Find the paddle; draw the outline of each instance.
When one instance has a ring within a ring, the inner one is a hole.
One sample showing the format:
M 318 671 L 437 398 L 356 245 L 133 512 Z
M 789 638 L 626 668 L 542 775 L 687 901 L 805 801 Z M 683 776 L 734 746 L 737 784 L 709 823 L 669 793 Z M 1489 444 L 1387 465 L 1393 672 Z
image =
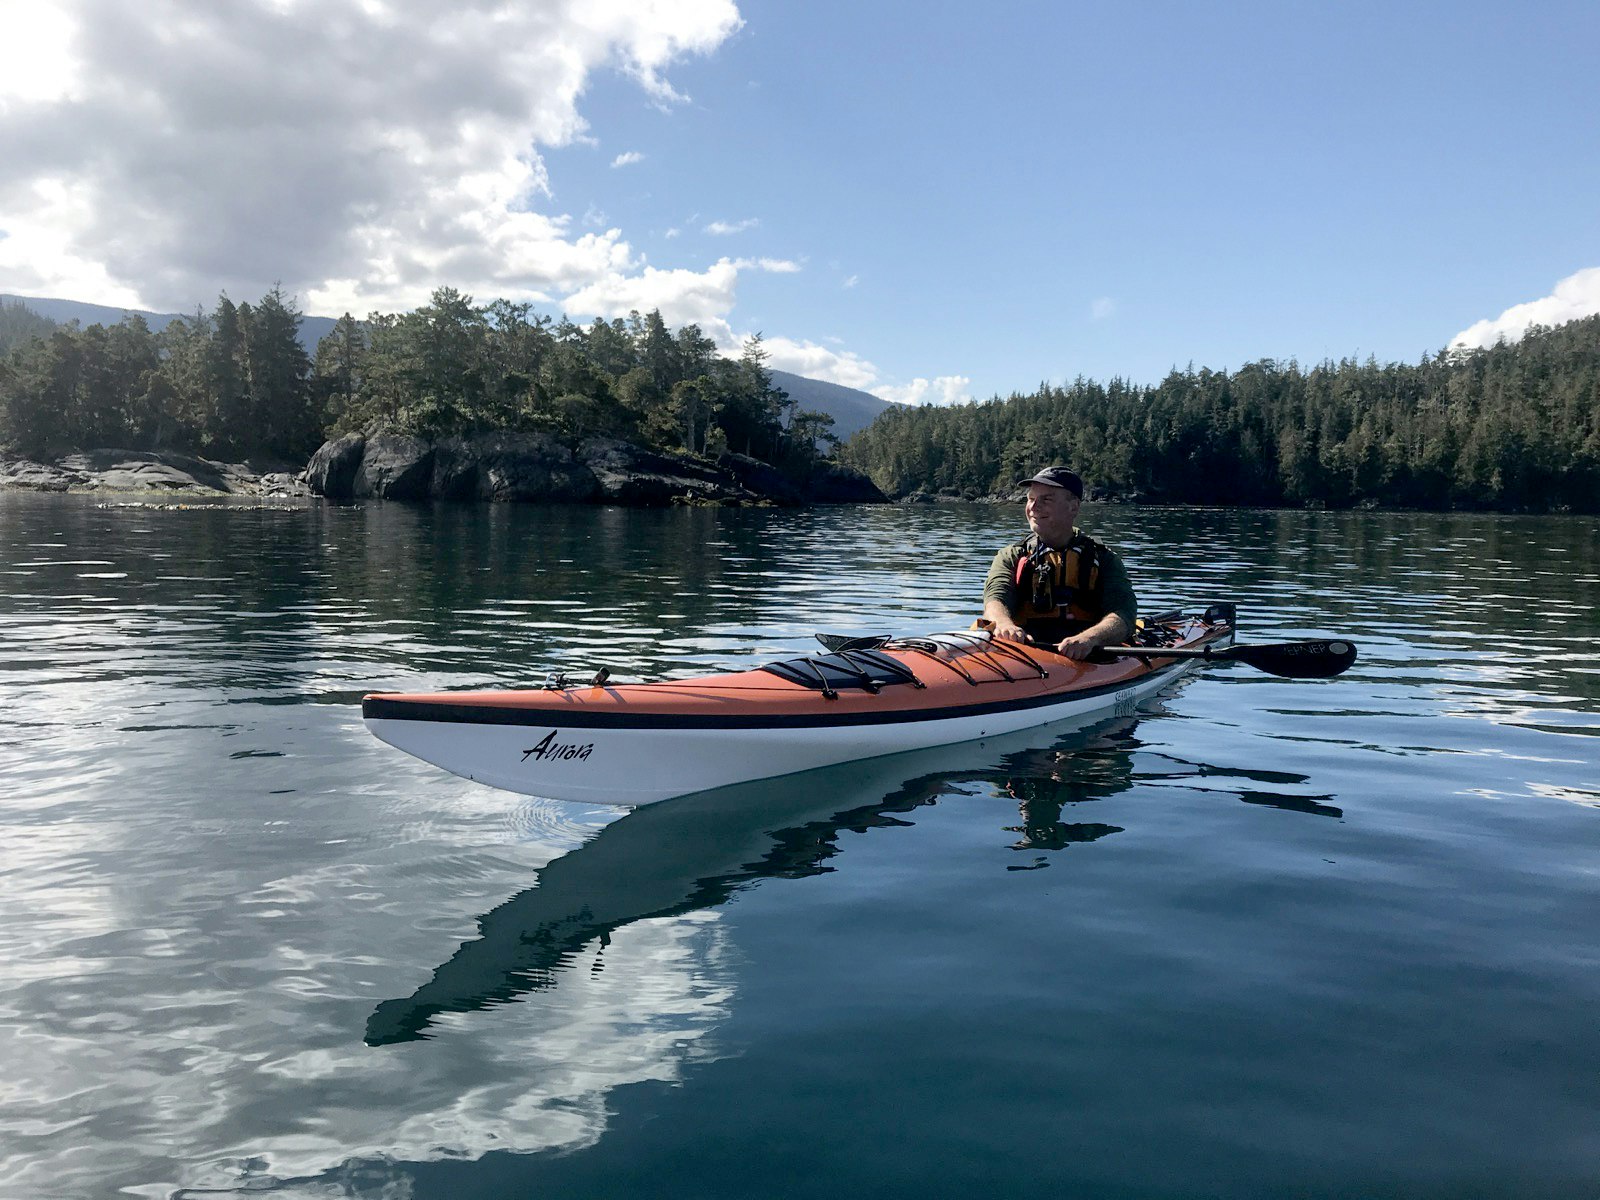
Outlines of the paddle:
M 1330 640 L 1233 646 L 1225 648 L 1206 647 L 1197 649 L 1115 646 L 1103 647 L 1097 653 L 1112 656 L 1144 658 L 1190 658 L 1205 661 L 1239 661 L 1268 673 L 1289 678 L 1329 678 L 1341 674 L 1353 664 L 1357 655 L 1356 647 L 1350 641 Z M 853 636 L 819 633 L 816 637 L 829 652 L 879 648 L 893 639 L 886 635 Z M 1049 650 L 1048 646 L 1028 643 L 1038 649 Z
M 1288 678 L 1328 678 L 1339 675 L 1352 665 L 1357 655 L 1356 647 L 1344 639 L 1272 644 L 1244 644 L 1223 648 L 1206 647 L 1198 649 L 1114 646 L 1103 647 L 1097 652 L 1119 657 L 1154 658 L 1189 658 L 1207 661 L 1239 661 L 1268 673 Z

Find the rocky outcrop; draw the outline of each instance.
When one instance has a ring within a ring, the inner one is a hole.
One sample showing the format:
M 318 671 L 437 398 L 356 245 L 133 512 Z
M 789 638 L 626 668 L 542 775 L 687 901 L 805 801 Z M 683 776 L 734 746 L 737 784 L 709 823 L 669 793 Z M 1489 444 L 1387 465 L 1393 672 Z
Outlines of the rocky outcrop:
M 805 503 L 805 497 L 800 487 L 772 466 L 760 460 L 728 451 L 718 458 L 717 466 L 730 475 L 743 487 L 757 494 L 762 495 L 781 505 L 799 505 Z
M 59 492 L 104 492 L 181 495 L 229 495 L 270 497 L 306 497 L 310 493 L 299 472 L 280 469 L 284 464 L 224 463 L 171 451 L 138 451 L 103 448 L 64 455 L 50 462 L 15 460 L 0 462 L 0 487 Z
M 536 433 L 486 433 L 468 437 L 441 440 L 435 447 L 429 494 L 436 499 L 585 503 L 599 493 L 595 476 L 575 460 L 571 450 L 552 437 Z
M 824 504 L 869 503 L 885 503 L 888 499 L 867 475 L 852 468 L 835 463 L 822 463 L 808 481 L 805 493 L 807 502 Z
M 573 449 L 552 436 L 538 433 L 488 433 L 433 442 L 394 434 L 351 435 L 325 444 L 312 458 L 305 475 L 311 490 L 332 499 L 434 499 L 616 504 L 637 507 L 695 504 L 719 505 L 884 502 L 884 496 L 860 473 L 830 465 L 818 472 L 812 485 L 801 486 L 768 464 L 741 455 L 725 454 L 714 464 L 692 456 L 646 449 L 618 439 L 592 438 Z
M 302 472 L 291 472 L 279 464 L 217 462 L 175 452 L 101 449 L 70 454 L 51 461 L 0 460 L 0 487 L 44 491 L 96 491 L 156 494 L 407 500 L 435 499 L 614 504 L 626 506 L 881 503 L 887 500 L 864 474 L 838 464 L 822 463 L 801 483 L 760 460 L 727 452 L 713 464 L 693 456 L 646 449 L 617 439 L 592 438 L 573 449 L 553 436 L 539 433 L 488 433 L 433 442 L 405 435 L 376 432 L 349 435 L 328 441 L 314 453 Z
M 434 447 L 421 439 L 403 435 L 382 434 L 367 438 L 351 483 L 353 497 L 404 500 L 426 499 L 430 495 L 435 453 Z
M 329 497 L 346 498 L 353 496 L 354 479 L 363 457 L 366 439 L 360 435 L 349 435 L 325 442 L 313 455 L 304 472 L 305 482 L 315 494 Z
M 580 446 L 579 455 L 598 481 L 602 501 L 633 507 L 661 507 L 676 503 L 727 504 L 756 502 L 766 497 L 743 487 L 733 476 L 689 457 L 648 450 L 614 439 L 591 439 Z
M 85 481 L 81 475 L 63 470 L 59 465 L 46 464 L 30 460 L 11 460 L 0 464 L 0 487 L 14 489 L 47 492 L 66 492 L 75 485 L 82 487 Z

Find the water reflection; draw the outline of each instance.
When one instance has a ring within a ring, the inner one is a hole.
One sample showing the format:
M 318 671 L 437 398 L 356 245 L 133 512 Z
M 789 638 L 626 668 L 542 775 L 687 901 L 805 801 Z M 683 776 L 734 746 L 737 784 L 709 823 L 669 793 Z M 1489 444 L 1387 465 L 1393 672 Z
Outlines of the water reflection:
M 713 909 L 766 878 L 796 879 L 831 871 L 844 833 L 908 826 L 905 815 L 945 799 L 982 794 L 1015 804 L 1020 823 L 998 826 L 1011 850 L 1036 852 L 1030 864 L 1008 864 L 1007 870 L 1035 870 L 1050 864 L 1040 851 L 1061 851 L 1125 831 L 1119 824 L 1062 819 L 1080 805 L 1105 800 L 1143 784 L 1232 793 L 1243 802 L 1322 816 L 1342 816 L 1326 797 L 1226 787 L 1231 780 L 1290 788 L 1307 783 L 1305 775 L 1191 762 L 1143 750 L 1136 717 L 1120 719 L 1038 748 L 1039 729 L 983 743 L 897 755 L 687 796 L 634 809 L 540 871 L 538 883 L 480 917 L 478 937 L 465 943 L 412 996 L 382 1001 L 367 1021 L 365 1040 L 372 1047 L 425 1039 L 439 1015 L 486 1010 L 559 985 L 564 973 L 583 963 L 594 973 L 604 968 L 600 954 L 619 930 L 637 922 Z

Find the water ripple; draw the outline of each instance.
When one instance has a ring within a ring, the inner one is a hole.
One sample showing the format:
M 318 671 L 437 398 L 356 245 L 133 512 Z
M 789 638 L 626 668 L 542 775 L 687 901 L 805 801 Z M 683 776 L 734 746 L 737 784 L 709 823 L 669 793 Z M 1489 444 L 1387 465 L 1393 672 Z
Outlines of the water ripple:
M 1600 730 L 1600 589 L 1592 521 L 1461 516 L 1089 509 L 1085 523 L 1125 553 L 1147 611 L 1230 598 L 1251 641 L 1346 635 L 1363 653 L 1347 676 L 1308 686 L 1229 666 L 1198 675 L 1149 713 L 1064 743 L 974 747 L 747 790 L 715 808 L 622 814 L 494 793 L 400 756 L 368 738 L 357 713 L 362 692 L 526 685 L 607 665 L 620 680 L 679 678 L 811 651 L 813 631 L 893 633 L 962 627 L 975 613 L 990 556 L 1019 532 L 1016 510 L 994 507 L 669 511 L 434 507 L 136 510 L 0 495 L 0 662 L 9 701 L 1 730 L 0 1025 L 10 1035 L 0 1114 L 0 1170 L 17 1194 L 167 1194 L 179 1188 L 403 1190 L 405 1161 L 596 1146 L 641 1083 L 680 1087 L 698 1064 L 721 1058 L 725 1087 L 752 1038 L 756 1070 L 797 1075 L 820 1095 L 847 1094 L 806 1071 L 871 1083 L 937 1130 L 933 1093 L 973 1139 L 1066 1111 L 1109 1146 L 1136 1129 L 1165 1128 L 1164 1146 L 1224 1145 L 1223 1126 L 1280 1135 L 1301 1115 L 1340 1111 L 1354 1148 L 1430 1111 L 1431 1151 L 1462 1164 L 1458 1178 L 1502 1178 L 1519 1143 L 1561 1171 L 1592 1121 L 1579 1080 L 1536 1046 L 1500 1053 L 1504 1030 L 1527 1018 L 1574 1063 L 1593 1053 L 1595 736 Z M 1171 1079 L 1205 1101 L 1172 1104 L 1138 1081 Z M 851 1144 L 843 1119 L 809 1114 L 809 1133 Z M 739 1098 L 753 1114 L 772 1102 L 770 1080 Z M 913 1062 L 932 1082 L 893 1091 Z M 932 1074 L 964 1045 L 980 1060 Z

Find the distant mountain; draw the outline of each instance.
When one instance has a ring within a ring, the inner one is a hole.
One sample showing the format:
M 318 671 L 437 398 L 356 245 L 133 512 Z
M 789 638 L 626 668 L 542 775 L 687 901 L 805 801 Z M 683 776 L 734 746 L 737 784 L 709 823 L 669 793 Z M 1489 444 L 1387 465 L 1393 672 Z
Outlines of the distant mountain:
M 867 392 L 833 383 L 811 379 L 780 370 L 771 370 L 773 382 L 797 401 L 800 409 L 823 412 L 834 417 L 833 433 L 842 440 L 847 440 L 854 433 L 870 424 L 881 413 L 892 406 L 891 402 L 883 400 Z
M 801 409 L 826 413 L 834 418 L 833 434 L 843 440 L 868 425 L 892 404 L 863 391 L 774 369 L 771 374 L 775 383 L 797 401 Z M 62 324 L 75 321 L 86 327 L 93 324 L 111 325 L 134 313 L 142 316 L 153 331 L 158 331 L 183 314 L 160 313 L 61 299 L 0 294 L 0 301 L 22 304 L 36 314 Z M 336 324 L 334 317 L 303 316 L 299 340 L 313 354 L 318 343 Z
M 76 321 L 85 327 L 95 324 L 113 325 L 128 315 L 141 315 L 151 329 L 158 332 L 173 320 L 190 314 L 158 313 L 146 310 L 128 309 L 63 299 L 0 294 L 0 301 L 22 304 L 35 313 L 61 324 Z M 336 324 L 336 319 L 316 316 L 303 316 L 299 340 L 313 354 L 317 344 Z

